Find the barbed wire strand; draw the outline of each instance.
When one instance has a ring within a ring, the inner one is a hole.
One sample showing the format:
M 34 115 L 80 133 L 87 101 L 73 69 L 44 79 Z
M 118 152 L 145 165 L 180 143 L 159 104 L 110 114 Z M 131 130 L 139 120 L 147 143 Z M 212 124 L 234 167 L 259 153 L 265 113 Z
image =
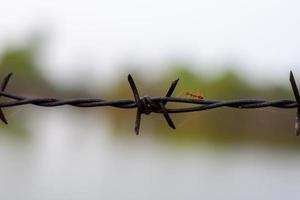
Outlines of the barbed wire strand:
M 131 75 L 128 75 L 128 81 L 133 94 L 134 100 L 123 99 L 113 100 L 106 100 L 98 98 L 83 98 L 69 99 L 47 98 L 35 98 L 22 96 L 10 93 L 5 91 L 8 83 L 12 75 L 12 73 L 5 76 L 2 81 L 0 87 L 0 97 L 5 97 L 11 100 L 10 101 L 0 102 L 0 120 L 6 124 L 8 123 L 6 118 L 2 110 L 4 108 L 19 106 L 29 104 L 44 107 L 53 107 L 69 105 L 69 106 L 82 107 L 100 107 L 109 106 L 122 109 L 128 109 L 137 108 L 134 131 L 138 135 L 139 133 L 142 114 L 148 115 L 151 113 L 159 113 L 163 115 L 170 128 L 177 129 L 169 114 L 201 111 L 219 108 L 222 107 L 228 107 L 240 109 L 251 109 L 267 107 L 272 107 L 284 109 L 288 109 L 297 108 L 296 124 L 295 125 L 297 136 L 300 134 L 300 107 L 299 109 L 300 102 L 300 98 L 297 86 L 292 71 L 290 71 L 290 81 L 296 101 L 283 99 L 275 100 L 249 99 L 223 100 L 212 100 L 188 98 L 172 97 L 172 95 L 178 83 L 179 79 L 174 80 L 171 84 L 165 96 L 157 97 L 146 96 L 140 97 L 137 87 Z M 168 102 L 191 104 L 194 106 L 178 108 L 165 108 Z

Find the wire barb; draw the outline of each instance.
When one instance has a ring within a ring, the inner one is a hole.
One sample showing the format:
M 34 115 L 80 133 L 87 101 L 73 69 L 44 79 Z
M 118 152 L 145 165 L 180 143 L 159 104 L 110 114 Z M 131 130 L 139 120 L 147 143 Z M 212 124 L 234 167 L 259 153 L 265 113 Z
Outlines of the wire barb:
M 170 128 L 177 129 L 170 115 L 171 114 L 180 113 L 201 111 L 219 108 L 222 107 L 227 107 L 239 109 L 250 109 L 266 107 L 272 107 L 286 109 L 297 108 L 297 114 L 295 127 L 297 135 L 300 135 L 300 95 L 292 71 L 290 71 L 290 81 L 296 101 L 283 99 L 275 100 L 249 99 L 221 100 L 211 100 L 201 99 L 185 98 L 171 97 L 178 83 L 179 79 L 173 80 L 165 96 L 151 97 L 153 96 L 146 96 L 140 97 L 138 89 L 131 75 L 128 75 L 128 80 L 134 99 L 132 100 L 121 99 L 117 100 L 107 100 L 96 98 L 67 99 L 47 98 L 32 98 L 9 93 L 5 91 L 7 85 L 12 75 L 11 73 L 4 77 L 0 86 L 0 97 L 4 97 L 10 99 L 10 101 L 4 102 L 0 102 L 0 120 L 6 124 L 8 123 L 2 110 L 3 108 L 19 106 L 29 104 L 44 107 L 51 107 L 68 105 L 76 107 L 98 107 L 109 106 L 124 109 L 128 109 L 137 108 L 134 131 L 138 135 L 140 130 L 142 114 L 148 115 L 152 113 L 158 113 L 163 115 Z M 167 108 L 166 106 L 168 102 L 190 104 L 193 106 L 178 108 Z
M 148 96 L 140 97 L 138 90 L 134 81 L 131 75 L 129 73 L 128 77 L 128 81 L 130 86 L 137 106 L 137 110 L 135 124 L 135 129 L 134 129 L 136 134 L 139 135 L 140 126 L 141 120 L 141 115 L 144 114 L 149 115 L 152 111 L 156 110 L 157 112 L 160 111 L 162 112 L 165 119 L 167 123 L 171 128 L 176 129 L 174 123 L 169 115 L 168 111 L 166 110 L 165 105 L 167 104 L 167 100 L 163 100 L 163 101 L 157 104 L 151 100 L 152 99 Z M 179 80 L 180 79 L 177 79 L 172 82 L 170 87 L 167 92 L 166 97 L 167 98 L 171 97 L 174 91 Z
M 295 122 L 295 127 L 296 135 L 299 136 L 300 134 L 300 100 L 299 91 L 293 74 L 291 70 L 290 72 L 290 81 L 293 91 L 297 104 L 297 114 Z
M 161 108 L 163 112 L 164 118 L 165 116 L 166 121 L 171 128 L 176 129 L 175 125 L 172 120 L 167 111 L 165 108 L 165 106 L 167 103 L 167 101 L 162 101 L 164 102 L 160 103 Z M 180 79 L 175 79 L 177 80 L 172 81 L 171 85 L 167 92 L 166 96 L 167 98 L 172 96 L 173 93 L 176 87 L 179 80 Z
M 139 95 L 138 90 L 133 79 L 131 75 L 129 73 L 128 77 L 128 81 L 132 90 L 135 100 L 136 106 L 137 104 L 137 109 L 135 125 L 135 129 L 134 129 L 136 134 L 139 135 L 140 125 L 141 119 L 141 115 L 143 112 L 144 111 L 146 113 L 143 108 L 142 105 L 141 100 Z
M 12 73 L 9 73 L 9 74 L 5 76 L 1 83 L 0 88 L 0 89 L 3 93 L 4 91 L 5 90 L 10 78 L 12 75 Z M 8 124 L 7 120 L 1 108 L 0 109 L 0 120 L 6 124 Z M 1 98 L 1 94 L 0 96 Z

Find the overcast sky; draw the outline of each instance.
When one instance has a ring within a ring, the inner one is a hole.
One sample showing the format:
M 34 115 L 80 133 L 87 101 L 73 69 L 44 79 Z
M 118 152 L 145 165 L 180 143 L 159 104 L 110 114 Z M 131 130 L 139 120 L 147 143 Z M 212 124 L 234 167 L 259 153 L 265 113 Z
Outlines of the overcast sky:
M 92 78 L 99 76 L 104 76 L 108 79 L 109 75 L 120 71 L 124 73 L 124 63 L 147 67 L 151 66 L 150 74 L 156 74 L 173 60 L 178 60 L 208 66 L 202 70 L 215 73 L 221 70 L 223 63 L 237 63 L 243 73 L 255 80 L 288 81 L 288 74 L 290 69 L 294 69 L 300 80 L 300 42 L 299 38 L 300 34 L 300 5 L 299 1 L 259 0 L 246 1 L 238 0 L 183 1 L 167 0 L 153 0 L 149 1 L 135 0 L 126 0 L 92 1 L 56 0 L 48 1 L 32 0 L 22 1 L 10 0 L 1 2 L 0 23 L 0 48 L 4 48 L 13 41 L 24 41 L 34 32 L 38 30 L 45 33 L 47 40 L 41 57 L 43 62 L 47 63 L 44 71 L 54 78 L 60 80 L 74 80 L 79 74 L 86 73 Z

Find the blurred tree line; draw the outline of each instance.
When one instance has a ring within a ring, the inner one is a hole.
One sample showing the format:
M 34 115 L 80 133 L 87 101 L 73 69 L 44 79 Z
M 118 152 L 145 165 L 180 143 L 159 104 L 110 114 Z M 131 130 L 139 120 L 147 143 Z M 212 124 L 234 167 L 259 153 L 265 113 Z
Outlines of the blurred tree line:
M 297 139 L 294 134 L 294 124 L 295 110 L 282 110 L 273 108 L 244 110 L 229 108 L 220 108 L 212 110 L 192 113 L 180 114 L 173 114 L 172 116 L 177 126 L 177 130 L 169 129 L 161 115 L 153 114 L 143 118 L 141 130 L 141 134 L 150 134 L 159 141 L 165 141 L 171 144 L 190 145 L 205 142 L 210 142 L 214 144 L 260 144 L 274 146 L 283 146 L 296 147 Z M 292 99 L 292 93 L 289 88 L 278 86 L 274 86 L 262 88 L 257 88 L 241 78 L 233 71 L 229 70 L 222 73 L 216 77 L 205 76 L 205 74 L 192 71 L 190 67 L 178 64 L 170 66 L 167 72 L 154 81 L 148 80 L 144 81 L 141 75 L 135 74 L 135 80 L 140 88 L 141 95 L 146 94 L 150 94 L 156 96 L 160 96 L 164 95 L 171 81 L 179 76 L 180 80 L 175 92 L 175 96 L 180 96 L 184 97 L 184 92 L 190 92 L 201 91 L 205 99 L 233 99 L 244 98 L 267 99 Z M 15 75 L 8 87 L 9 92 L 15 92 L 21 95 L 46 96 L 69 97 L 88 96 L 87 92 L 78 90 L 68 90 L 62 86 L 60 90 L 54 88 L 48 80 L 41 73 L 42 68 L 37 61 L 37 57 L 39 49 L 37 43 L 30 43 L 27 45 L 7 48 L 0 54 L 0 74 L 3 76 L 9 72 L 13 72 Z M 95 108 L 95 112 L 107 112 L 106 116 L 110 118 L 112 127 L 114 131 L 114 136 L 119 137 L 125 137 L 129 134 L 133 134 L 133 127 L 135 116 L 135 110 L 121 110 L 113 108 L 100 108 L 101 110 Z M 133 98 L 129 87 L 125 78 L 101 95 L 101 98 L 109 99 L 122 98 L 122 99 Z M 17 133 L 22 132 L 27 132 L 22 128 L 22 123 L 12 123 L 12 125 L 6 126 L 1 126 L 0 131 L 5 127 L 12 130 Z M 174 103 L 168 103 L 168 107 L 174 107 L 183 106 Z M 5 113 L 10 112 L 9 109 L 5 109 Z

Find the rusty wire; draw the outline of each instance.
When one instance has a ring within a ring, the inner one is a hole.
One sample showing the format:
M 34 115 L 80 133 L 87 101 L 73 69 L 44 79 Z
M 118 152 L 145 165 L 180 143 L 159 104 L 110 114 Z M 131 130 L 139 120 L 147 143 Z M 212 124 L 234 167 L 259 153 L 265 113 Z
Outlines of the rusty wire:
M 174 97 L 172 95 L 175 89 L 179 79 L 174 80 L 168 90 L 165 96 L 157 97 L 146 96 L 140 97 L 137 87 L 131 75 L 128 75 L 128 81 L 132 91 L 134 98 L 133 100 L 122 99 L 116 100 L 107 100 L 96 98 L 61 99 L 53 98 L 33 98 L 16 95 L 11 93 L 5 92 L 6 87 L 13 73 L 11 73 L 4 77 L 0 86 L 0 97 L 2 96 L 10 99 L 10 101 L 4 102 L 0 102 L 0 119 L 7 125 L 7 121 L 2 109 L 3 108 L 19 106 L 29 104 L 45 107 L 53 107 L 67 105 L 78 107 L 98 107 L 109 106 L 124 109 L 128 109 L 137 108 L 135 124 L 135 133 L 139 134 L 141 119 L 142 114 L 159 113 L 163 115 L 168 125 L 174 129 L 176 128 L 169 114 L 200 111 L 224 107 L 229 107 L 241 109 L 249 109 L 267 107 L 273 107 L 285 109 L 297 108 L 296 126 L 295 126 L 297 135 L 300 135 L 300 109 L 298 105 L 300 105 L 300 99 L 298 90 L 292 71 L 290 73 L 290 80 L 296 101 L 283 99 L 275 100 L 248 99 L 226 100 L 212 100 Z M 190 107 L 174 108 L 167 108 L 166 106 L 168 102 L 173 102 L 180 103 L 191 104 L 194 105 Z

